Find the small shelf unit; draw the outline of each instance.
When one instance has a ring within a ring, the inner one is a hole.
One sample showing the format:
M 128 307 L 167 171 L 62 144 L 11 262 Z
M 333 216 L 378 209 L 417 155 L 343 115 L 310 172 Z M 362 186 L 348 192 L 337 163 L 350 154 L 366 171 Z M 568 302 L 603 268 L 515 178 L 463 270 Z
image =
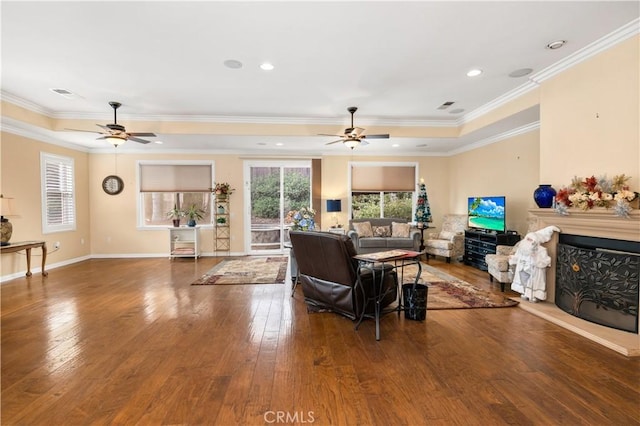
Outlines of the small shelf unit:
M 170 249 L 169 251 L 171 259 L 178 257 L 191 257 L 196 259 L 201 255 L 200 250 L 200 228 L 197 226 L 194 227 L 182 226 L 169 228 L 169 239 Z
M 229 196 L 222 198 L 216 197 L 214 208 L 214 250 L 217 256 L 219 255 L 224 256 L 228 256 L 230 251 L 230 209 Z

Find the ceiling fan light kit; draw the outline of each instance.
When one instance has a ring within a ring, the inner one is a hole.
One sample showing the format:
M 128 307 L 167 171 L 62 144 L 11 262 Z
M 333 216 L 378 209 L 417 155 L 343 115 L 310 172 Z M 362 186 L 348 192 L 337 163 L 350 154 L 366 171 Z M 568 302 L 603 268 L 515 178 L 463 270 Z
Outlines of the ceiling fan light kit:
M 369 144 L 363 139 L 367 138 L 372 139 L 388 139 L 390 134 L 383 134 L 367 135 L 363 134 L 366 130 L 363 128 L 354 126 L 354 114 L 358 108 L 356 107 L 350 107 L 346 110 L 351 114 L 351 127 L 345 129 L 343 135 L 319 134 L 322 136 L 333 136 L 341 138 L 339 139 L 328 143 L 325 145 L 329 145 L 341 142 L 348 148 L 353 149 L 360 144 L 365 145 Z
M 98 133 L 104 135 L 96 140 L 106 140 L 111 143 L 116 147 L 120 146 L 128 140 L 140 143 L 147 144 L 151 142 L 151 141 L 145 139 L 139 138 L 139 136 L 150 137 L 156 137 L 155 133 L 145 132 L 140 133 L 126 132 L 125 127 L 117 123 L 117 110 L 122 104 L 118 102 L 112 101 L 108 104 L 113 108 L 114 114 L 114 123 L 105 125 L 97 124 L 96 125 L 104 130 L 104 133 L 98 132 L 74 129 L 66 129 L 68 130 L 94 133 Z
M 107 136 L 103 138 L 106 140 L 116 147 L 120 146 L 126 142 L 126 138 L 125 138 L 118 136 L 113 135 L 111 136 Z M 102 138 L 97 138 L 100 139 L 104 139 Z

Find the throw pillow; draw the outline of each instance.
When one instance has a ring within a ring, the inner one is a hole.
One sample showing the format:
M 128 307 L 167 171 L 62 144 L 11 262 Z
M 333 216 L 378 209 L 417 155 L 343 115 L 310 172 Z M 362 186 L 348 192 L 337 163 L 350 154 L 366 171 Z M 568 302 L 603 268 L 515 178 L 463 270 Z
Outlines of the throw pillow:
M 354 230 L 358 235 L 361 238 L 373 237 L 373 233 L 372 229 L 371 224 L 370 222 L 357 222 L 359 223 L 354 222 L 352 225 L 354 229 Z
M 391 235 L 391 226 L 378 226 L 373 228 L 374 230 L 374 235 L 377 237 L 390 237 Z
M 392 237 L 403 238 L 408 238 L 409 236 L 410 228 L 410 224 L 406 223 L 402 223 L 392 222 Z

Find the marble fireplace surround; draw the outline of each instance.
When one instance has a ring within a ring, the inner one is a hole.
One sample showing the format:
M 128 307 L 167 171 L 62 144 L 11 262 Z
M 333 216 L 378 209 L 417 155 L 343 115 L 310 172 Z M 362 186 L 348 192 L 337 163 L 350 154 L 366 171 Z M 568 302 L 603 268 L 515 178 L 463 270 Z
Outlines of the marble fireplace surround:
M 532 303 L 523 301 L 518 306 L 536 315 L 627 356 L 640 356 L 640 335 L 611 328 L 592 323 L 573 316 L 563 311 L 555 305 L 555 280 L 558 234 L 554 233 L 553 238 L 546 245 L 552 262 L 546 276 L 547 288 L 547 298 L 545 302 Z M 529 230 L 533 231 L 549 226 L 554 225 L 561 229 L 562 233 L 623 240 L 640 241 L 640 211 L 633 210 L 628 219 L 615 216 L 612 209 L 596 208 L 586 211 L 569 209 L 569 215 L 560 215 L 553 209 L 530 209 Z

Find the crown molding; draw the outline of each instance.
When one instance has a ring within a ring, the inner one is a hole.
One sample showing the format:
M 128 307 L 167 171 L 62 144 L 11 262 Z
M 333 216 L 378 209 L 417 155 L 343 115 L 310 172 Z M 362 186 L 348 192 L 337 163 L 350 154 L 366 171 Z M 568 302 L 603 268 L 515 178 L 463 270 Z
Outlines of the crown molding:
M 500 96 L 460 118 L 459 125 L 461 125 L 476 119 L 499 107 L 504 105 L 538 87 L 540 83 L 610 48 L 623 41 L 640 33 L 640 17 L 634 20 L 588 45 L 546 68 L 529 77 L 529 81 L 518 87 Z
M 2 117 L 0 124 L 0 131 L 9 133 L 46 143 L 63 147 L 87 153 L 93 151 L 85 147 L 55 138 L 50 137 L 30 127 L 26 127 L 24 123 L 7 117 Z
M 22 98 L 7 92 L 3 90 L 0 90 L 0 99 L 1 99 L 17 106 L 37 113 L 49 117 L 53 117 L 54 113 L 50 110 L 43 107 L 35 103 Z
M 540 127 L 540 122 L 536 121 L 502 133 L 483 139 L 458 149 L 446 152 L 448 156 L 454 155 L 469 151 L 488 145 L 510 138 L 539 129 Z
M 640 18 L 637 18 L 627 24 L 597 40 L 568 56 L 562 60 L 550 66 L 531 76 L 530 80 L 538 84 L 553 77 L 558 74 L 600 53 L 609 49 L 617 44 L 630 38 L 640 33 Z
M 147 114 L 133 114 L 119 113 L 118 118 L 130 121 L 186 122 L 197 123 L 223 123 L 246 124 L 313 125 L 333 125 L 340 126 L 349 124 L 346 117 L 296 117 L 274 116 L 242 116 L 220 115 L 169 115 Z M 15 105 L 40 114 L 53 119 L 86 120 L 92 120 L 96 121 L 107 120 L 111 117 L 110 113 L 54 112 L 37 104 L 4 91 L 0 90 L 0 97 L 4 100 Z M 433 127 L 455 127 L 459 125 L 457 120 L 420 119 L 416 118 L 407 119 L 397 118 L 376 118 L 358 117 L 359 124 L 370 126 Z

